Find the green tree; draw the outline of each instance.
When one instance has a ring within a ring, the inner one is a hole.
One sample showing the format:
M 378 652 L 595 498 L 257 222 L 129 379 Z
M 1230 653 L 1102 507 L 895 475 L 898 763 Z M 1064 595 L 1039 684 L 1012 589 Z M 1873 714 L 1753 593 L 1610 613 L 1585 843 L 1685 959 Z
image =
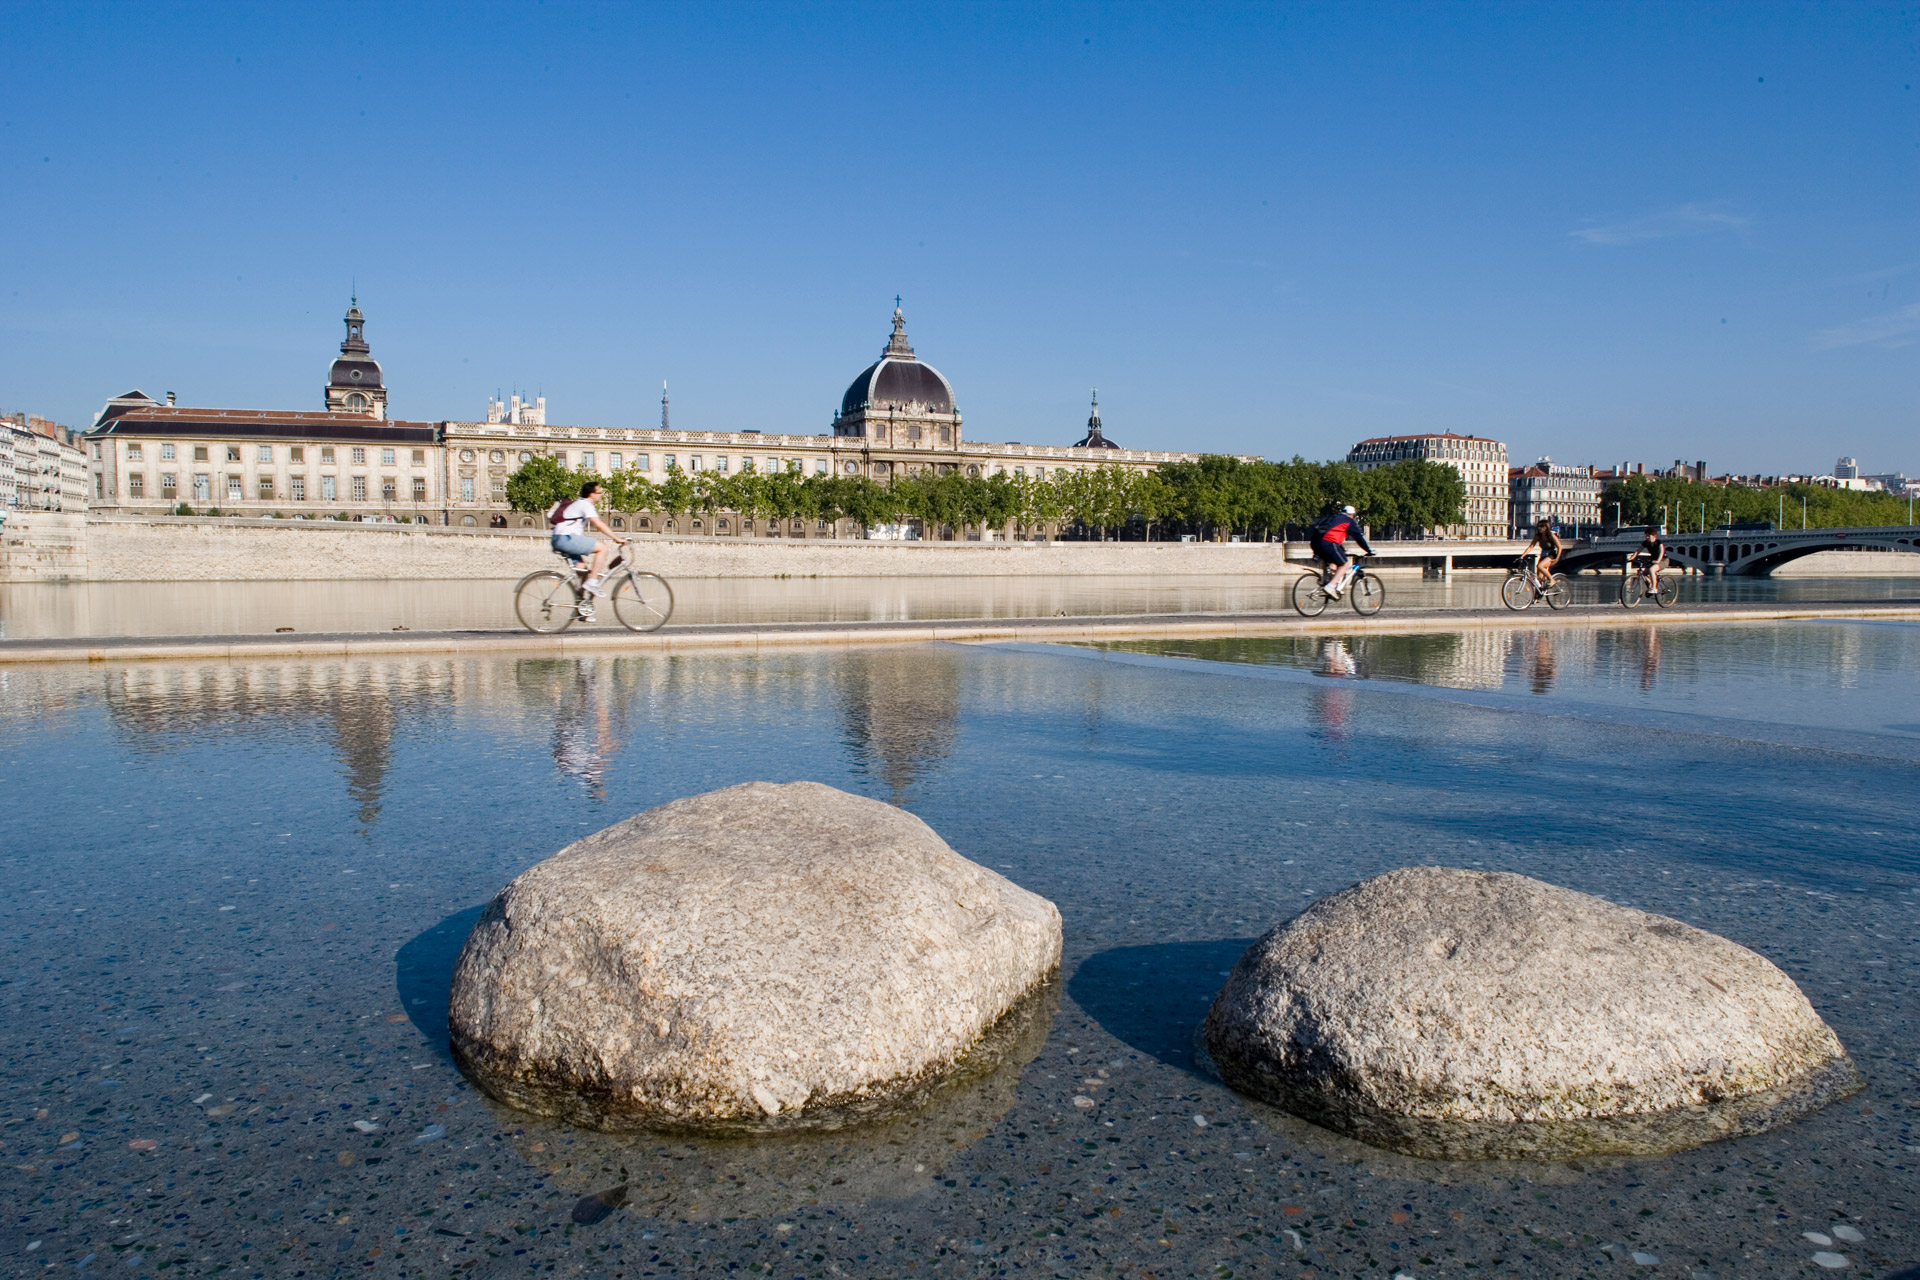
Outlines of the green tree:
M 550 455 L 538 454 L 520 466 L 508 479 L 505 486 L 509 505 L 513 510 L 526 512 L 547 511 L 562 499 L 575 497 L 583 480 L 579 474 L 567 468 L 562 461 Z

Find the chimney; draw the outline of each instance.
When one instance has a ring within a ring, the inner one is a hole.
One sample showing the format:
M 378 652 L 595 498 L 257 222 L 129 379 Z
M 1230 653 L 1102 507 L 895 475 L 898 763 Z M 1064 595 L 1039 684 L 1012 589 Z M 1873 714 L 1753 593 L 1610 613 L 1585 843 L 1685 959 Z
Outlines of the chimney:
M 174 407 L 176 404 L 176 395 L 172 390 L 166 393 L 166 402 L 169 407 Z

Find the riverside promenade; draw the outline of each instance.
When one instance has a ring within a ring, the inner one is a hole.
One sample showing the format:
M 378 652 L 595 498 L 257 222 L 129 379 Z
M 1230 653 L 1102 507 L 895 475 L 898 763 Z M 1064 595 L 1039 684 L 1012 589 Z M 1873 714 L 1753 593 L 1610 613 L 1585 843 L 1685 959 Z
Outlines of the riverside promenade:
M 1615 604 L 1576 606 L 1555 613 L 1542 606 L 1520 613 L 1501 608 L 1389 608 L 1368 619 L 1337 605 L 1311 620 L 1290 612 L 1146 614 L 1066 617 L 837 622 L 671 624 L 654 633 L 637 634 L 603 622 L 550 636 L 509 629 L 50 639 L 0 641 L 0 664 L 358 657 L 381 654 L 484 654 L 516 652 L 547 656 L 604 655 L 927 643 L 1076 643 L 1133 639 L 1425 633 L 1508 628 L 1520 629 L 1727 625 L 1806 620 L 1920 621 L 1920 591 L 1910 600 L 1827 600 L 1786 604 L 1706 603 L 1664 610 L 1648 604 L 1630 612 Z

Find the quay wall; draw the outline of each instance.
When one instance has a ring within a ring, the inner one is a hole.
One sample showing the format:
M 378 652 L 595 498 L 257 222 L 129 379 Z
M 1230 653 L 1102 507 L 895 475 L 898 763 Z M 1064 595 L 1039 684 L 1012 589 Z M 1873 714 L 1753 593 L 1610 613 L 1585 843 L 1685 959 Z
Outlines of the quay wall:
M 0 525 L 0 583 L 54 583 L 85 580 L 89 573 L 89 543 L 87 517 L 83 514 L 14 509 L 5 512 Z
M 95 581 L 139 582 L 511 579 L 554 563 L 543 530 L 491 530 L 456 527 L 190 517 L 152 517 L 13 512 L 0 528 L 0 583 Z M 1292 574 L 1310 557 L 1305 544 L 908 542 L 779 538 L 731 538 L 642 534 L 634 538 L 640 561 L 668 578 L 1059 576 L 1195 576 Z M 1777 576 L 1920 574 L 1920 556 L 1824 551 L 1783 567 Z M 1423 560 L 1447 554 L 1473 555 L 1476 549 L 1461 543 L 1383 544 L 1379 571 L 1418 574 Z M 1505 543 L 1477 548 L 1482 563 Z M 1498 573 L 1500 569 L 1469 569 L 1462 563 L 1455 572 Z
M 99 516 L 87 522 L 83 572 L 98 581 L 282 581 L 392 579 L 509 579 L 555 564 L 544 532 L 324 522 Z M 1298 571 L 1287 559 L 1288 544 L 912 542 L 816 539 L 740 539 L 638 535 L 633 542 L 641 564 L 667 577 L 918 577 L 1028 575 L 1235 575 Z

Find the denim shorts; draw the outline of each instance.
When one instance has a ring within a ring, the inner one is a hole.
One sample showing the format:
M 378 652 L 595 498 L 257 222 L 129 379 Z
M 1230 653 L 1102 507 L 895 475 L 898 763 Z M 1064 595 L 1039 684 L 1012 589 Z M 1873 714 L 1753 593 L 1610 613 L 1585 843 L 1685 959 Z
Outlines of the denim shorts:
M 578 559 L 590 556 L 596 551 L 597 541 L 582 534 L 561 535 L 556 533 L 550 537 L 550 546 L 554 551 L 573 559 Z

